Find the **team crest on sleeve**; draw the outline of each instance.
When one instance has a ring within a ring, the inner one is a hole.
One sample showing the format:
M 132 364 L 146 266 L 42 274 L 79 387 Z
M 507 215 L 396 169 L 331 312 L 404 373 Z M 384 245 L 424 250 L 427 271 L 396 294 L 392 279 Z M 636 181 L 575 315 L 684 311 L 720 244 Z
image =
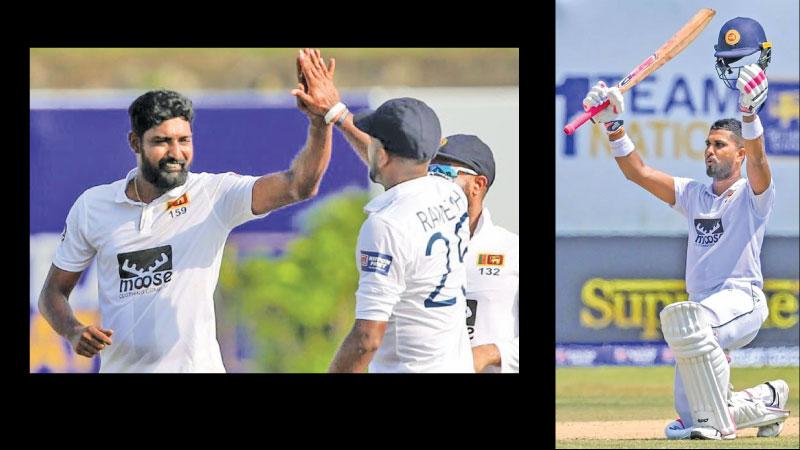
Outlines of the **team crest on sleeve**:
M 387 276 L 392 262 L 392 256 L 375 252 L 361 251 L 360 263 L 362 272 L 373 272 Z
M 181 207 L 187 205 L 189 202 L 188 193 L 185 193 L 176 199 L 169 202 L 168 200 L 166 210 L 169 211 L 175 208 Z
M 504 266 L 504 254 L 478 254 L 477 266 Z

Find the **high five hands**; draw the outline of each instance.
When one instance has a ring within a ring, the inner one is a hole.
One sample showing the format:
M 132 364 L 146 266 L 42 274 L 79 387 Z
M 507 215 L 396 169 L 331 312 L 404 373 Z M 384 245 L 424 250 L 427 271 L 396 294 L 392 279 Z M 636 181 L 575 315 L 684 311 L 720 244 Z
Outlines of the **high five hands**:
M 298 82 L 297 87 L 291 90 L 291 94 L 297 98 L 297 106 L 304 113 L 316 124 L 324 124 L 324 116 L 330 109 L 340 101 L 340 96 L 333 82 L 335 70 L 335 59 L 331 58 L 327 67 L 321 55 L 319 50 L 306 48 L 299 51 L 296 62 Z

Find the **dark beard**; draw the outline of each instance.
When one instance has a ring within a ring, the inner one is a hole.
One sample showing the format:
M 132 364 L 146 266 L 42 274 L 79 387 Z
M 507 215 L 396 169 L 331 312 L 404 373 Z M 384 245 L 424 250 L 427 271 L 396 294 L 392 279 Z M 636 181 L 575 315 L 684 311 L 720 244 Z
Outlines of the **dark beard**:
M 708 177 L 709 176 L 717 180 L 722 180 L 726 179 L 730 177 L 732 173 L 732 169 L 731 165 L 725 165 L 721 163 L 716 165 L 712 165 L 708 167 L 706 172 Z
M 183 185 L 186 181 L 188 174 L 188 166 L 185 161 L 178 161 L 171 157 L 166 157 L 160 160 L 157 166 L 151 165 L 147 159 L 142 156 L 142 162 L 141 171 L 143 178 L 161 191 L 165 192 L 179 186 Z M 182 168 L 180 172 L 168 172 L 164 169 L 165 165 L 170 163 L 176 163 L 181 164 Z

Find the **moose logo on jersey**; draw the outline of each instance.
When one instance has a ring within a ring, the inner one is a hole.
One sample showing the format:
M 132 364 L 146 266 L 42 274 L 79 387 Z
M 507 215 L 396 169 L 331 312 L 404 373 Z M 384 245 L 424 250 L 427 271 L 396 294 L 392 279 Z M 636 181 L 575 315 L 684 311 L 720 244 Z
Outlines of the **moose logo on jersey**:
M 119 265 L 120 285 L 120 297 L 154 292 L 171 281 L 173 256 L 171 245 L 125 253 L 121 253 L 117 255 Z
M 694 219 L 695 227 L 697 234 L 695 241 L 695 244 L 702 247 L 708 247 L 712 246 L 721 238 L 724 231 L 723 225 L 720 218 L 715 219 Z

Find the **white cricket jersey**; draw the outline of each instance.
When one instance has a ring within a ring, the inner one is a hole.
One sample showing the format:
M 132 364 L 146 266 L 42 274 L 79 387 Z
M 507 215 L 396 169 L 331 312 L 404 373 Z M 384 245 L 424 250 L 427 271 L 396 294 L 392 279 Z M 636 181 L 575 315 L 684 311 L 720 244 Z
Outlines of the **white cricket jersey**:
M 766 227 L 774 202 L 775 191 L 774 180 L 761 195 L 755 195 L 747 179 L 741 178 L 719 196 L 714 194 L 711 186 L 686 178 L 674 177 L 676 204 L 672 207 L 686 217 L 689 229 L 686 264 L 686 288 L 691 300 L 697 300 L 721 289 L 742 289 L 749 293 L 751 283 L 763 290 L 763 281 L 760 263 L 760 253 Z
M 101 360 L 100 372 L 225 372 L 217 339 L 213 295 L 217 283 L 224 244 L 231 229 L 247 221 L 265 216 L 252 214 L 252 190 L 257 177 L 233 174 L 189 173 L 184 184 L 169 191 L 147 205 L 129 199 L 125 193 L 128 182 L 136 173 L 136 169 L 129 171 L 126 179 L 88 189 L 76 201 L 68 215 L 64 238 L 56 250 L 53 264 L 66 271 L 79 272 L 87 268 L 93 257 L 97 258 L 100 312 L 103 327 L 113 329 L 112 344 L 99 353 Z
M 468 309 L 467 323 L 472 346 L 494 343 L 499 348 L 501 356 L 501 366 L 487 366 L 483 373 L 519 372 L 519 236 L 499 226 L 493 224 L 488 208 L 484 208 L 470 242 L 465 259 L 467 266 L 467 277 L 466 294 Z
M 360 273 L 359 287 L 356 293 L 356 319 L 389 322 L 382 343 L 369 366 L 369 372 L 474 372 L 472 356 L 465 320 L 466 303 L 463 290 L 466 280 L 464 257 L 469 241 L 467 201 L 461 188 L 453 182 L 437 176 L 423 176 L 397 185 L 371 200 L 365 207 L 368 216 L 361 228 L 356 249 L 356 260 Z

